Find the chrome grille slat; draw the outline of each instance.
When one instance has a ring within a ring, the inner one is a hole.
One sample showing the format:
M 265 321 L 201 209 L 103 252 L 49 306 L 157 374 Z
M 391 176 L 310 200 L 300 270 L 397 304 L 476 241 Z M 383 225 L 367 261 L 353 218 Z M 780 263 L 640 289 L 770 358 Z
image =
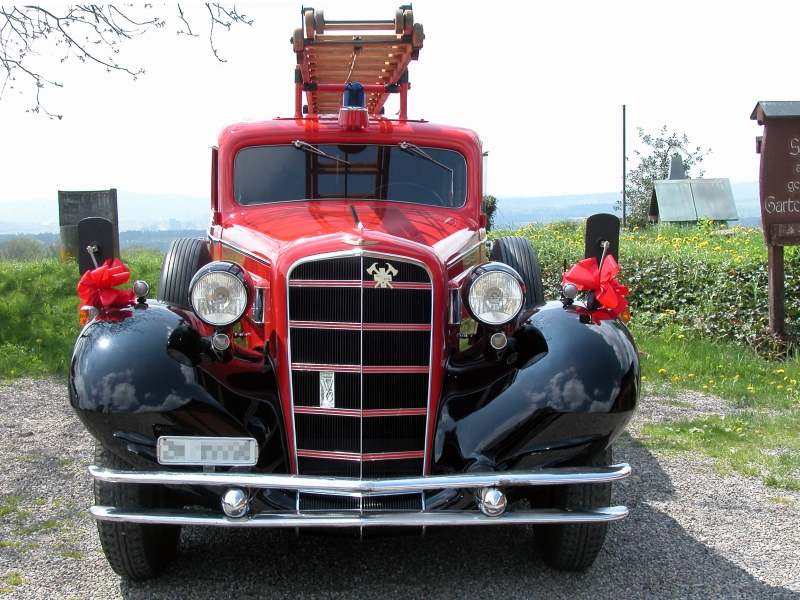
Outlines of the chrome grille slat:
M 288 277 L 290 354 L 293 417 L 299 474 L 370 477 L 389 477 L 423 474 L 430 391 L 429 387 L 433 292 L 428 270 L 408 258 L 375 254 L 360 256 L 321 256 L 304 259 L 289 269 Z M 319 402 L 319 376 L 320 371 L 334 371 L 336 405 L 327 411 Z M 367 271 L 374 263 L 381 269 L 388 261 L 398 272 L 391 281 L 393 288 L 380 287 Z

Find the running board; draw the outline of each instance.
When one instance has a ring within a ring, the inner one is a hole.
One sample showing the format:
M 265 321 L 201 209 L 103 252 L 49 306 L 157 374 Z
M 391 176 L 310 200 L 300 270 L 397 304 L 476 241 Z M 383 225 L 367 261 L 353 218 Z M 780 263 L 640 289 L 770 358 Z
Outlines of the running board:
M 628 508 L 621 506 L 572 511 L 553 509 L 545 509 L 505 513 L 496 517 L 486 516 L 476 511 L 401 512 L 395 513 L 357 514 L 327 512 L 303 513 L 263 513 L 237 519 L 225 517 L 217 513 L 170 510 L 132 512 L 106 506 L 92 506 L 90 512 L 98 521 L 195 526 L 285 528 L 312 527 L 402 527 L 504 525 L 579 523 L 602 523 L 620 520 L 628 516 Z

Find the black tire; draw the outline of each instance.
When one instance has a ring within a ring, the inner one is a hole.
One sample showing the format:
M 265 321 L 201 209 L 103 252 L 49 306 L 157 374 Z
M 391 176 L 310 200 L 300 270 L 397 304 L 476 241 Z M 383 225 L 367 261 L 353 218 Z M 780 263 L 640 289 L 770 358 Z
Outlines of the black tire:
M 515 269 L 520 275 L 527 288 L 523 309 L 530 309 L 545 303 L 544 291 L 541 270 L 537 254 L 526 238 L 515 236 L 499 238 L 493 243 L 490 260 L 501 262 Z
M 179 541 L 180 527 L 169 525 L 146 525 L 131 523 L 115 523 L 104 521 L 96 521 L 100 542 L 108 562 L 114 571 L 121 576 L 133 580 L 142 580 L 155 577 L 176 557 Z M 94 485 L 95 504 L 133 510 L 157 508 L 164 504 L 161 500 L 159 487 L 152 485 L 138 485 L 102 482 L 95 480 Z M 95 444 L 95 464 L 114 469 L 123 469 L 130 468 L 121 459 L 103 448 L 100 444 Z
M 534 542 L 537 550 L 548 565 L 557 569 L 567 571 L 583 571 L 590 567 L 596 559 L 604 543 L 608 527 L 608 523 L 583 523 L 579 524 L 534 525 Z M 579 484 L 553 487 L 550 496 L 550 507 L 561 508 L 584 509 L 610 506 L 611 498 L 611 483 L 602 484 Z M 608 448 L 590 460 L 589 466 L 603 466 L 612 464 L 612 450 Z
M 161 271 L 157 296 L 158 300 L 179 307 L 190 308 L 189 299 L 189 285 L 192 278 L 198 269 L 211 261 L 210 248 L 205 240 L 189 238 L 181 238 L 172 242 L 164 258 Z

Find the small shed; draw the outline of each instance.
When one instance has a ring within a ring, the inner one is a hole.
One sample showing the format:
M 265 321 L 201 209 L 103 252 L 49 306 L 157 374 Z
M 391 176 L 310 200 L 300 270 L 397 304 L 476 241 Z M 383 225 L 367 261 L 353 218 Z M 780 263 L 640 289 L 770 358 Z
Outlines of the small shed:
M 702 219 L 709 219 L 715 221 L 725 221 L 738 220 L 738 214 L 734 200 L 730 182 L 727 178 L 701 179 L 674 179 L 655 181 L 649 211 L 650 222 L 692 223 Z

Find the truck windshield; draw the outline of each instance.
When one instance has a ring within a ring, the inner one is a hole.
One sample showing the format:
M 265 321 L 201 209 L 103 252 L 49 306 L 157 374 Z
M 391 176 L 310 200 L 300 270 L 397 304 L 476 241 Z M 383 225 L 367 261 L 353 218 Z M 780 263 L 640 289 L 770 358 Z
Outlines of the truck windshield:
M 256 146 L 242 149 L 236 154 L 234 168 L 234 191 L 237 202 L 246 205 L 313 199 L 339 199 L 343 198 L 384 200 L 454 208 L 464 206 L 466 194 L 466 165 L 464 157 L 456 151 L 420 146 L 405 142 L 397 145 L 358 145 L 312 144 L 298 141 L 290 145 Z

